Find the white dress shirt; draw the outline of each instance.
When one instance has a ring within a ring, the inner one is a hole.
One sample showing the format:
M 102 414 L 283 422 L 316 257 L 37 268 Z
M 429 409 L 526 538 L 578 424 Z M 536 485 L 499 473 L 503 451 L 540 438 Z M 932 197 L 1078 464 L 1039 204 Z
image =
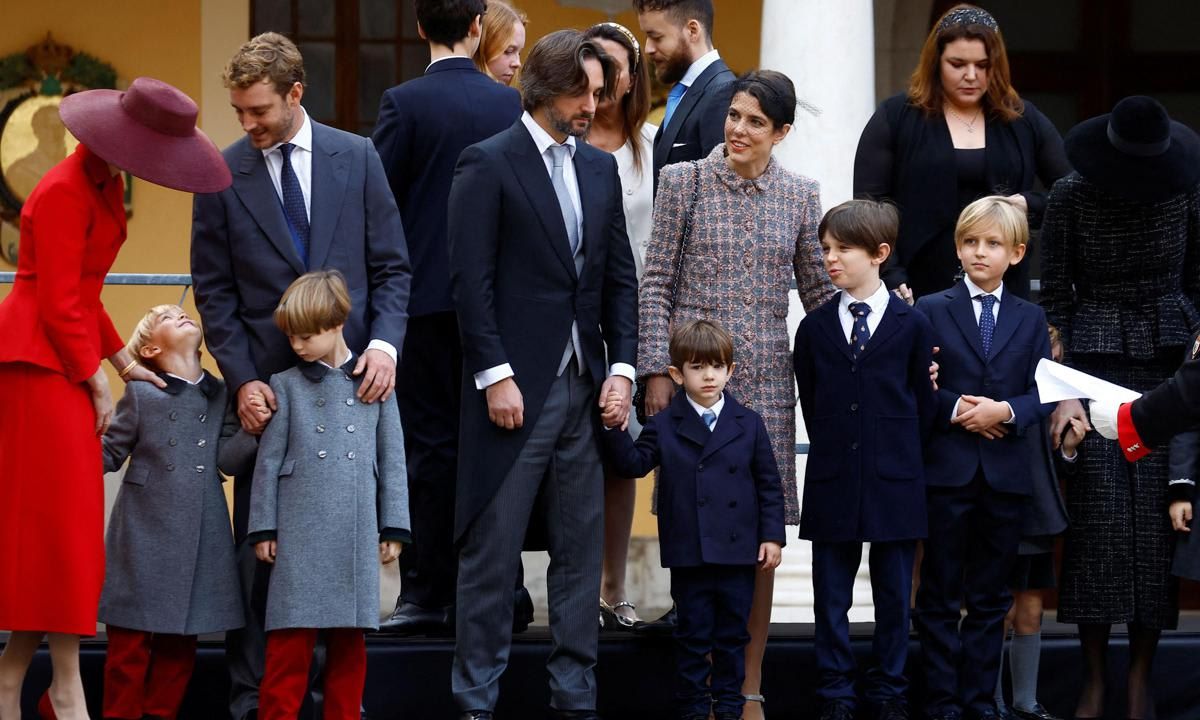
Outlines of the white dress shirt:
M 700 417 L 703 423 L 703 415 L 710 410 L 715 414 L 717 419 L 709 429 L 714 431 L 725 403 L 724 394 L 723 392 L 714 404 L 710 407 L 705 407 L 694 401 L 685 391 L 684 393 L 687 401 Z
M 313 135 L 311 122 L 302 105 L 298 110 L 302 116 L 301 126 L 293 137 L 288 141 L 294 146 L 290 159 L 292 168 L 300 186 L 304 200 L 306 213 L 311 221 L 312 169 L 313 159 Z M 282 208 L 283 198 L 281 175 L 283 162 L 283 155 L 280 147 L 285 143 L 281 142 L 261 151 Z M 387 354 L 393 362 L 397 362 L 397 349 L 389 342 L 379 339 L 371 339 L 366 350 L 380 350 Z
M 347 348 L 346 357 L 335 367 L 341 367 L 350 361 L 353 357 L 353 352 Z M 334 368 L 335 366 L 330 365 L 323 360 L 322 358 L 317 361 L 328 368 Z
M 975 319 L 978 326 L 982 314 L 983 304 L 979 297 L 989 294 L 996 298 L 996 302 L 992 305 L 993 320 L 998 321 L 1003 291 L 1003 282 L 993 291 L 989 293 L 983 290 L 973 283 L 970 278 L 964 275 L 963 281 L 972 300 L 972 305 Z M 1010 403 L 1002 401 L 1008 407 L 1010 414 L 1009 420 L 1004 421 L 1006 425 L 1015 423 L 1015 414 Z M 957 417 L 959 402 L 957 400 L 952 410 L 951 419 Z
M 679 82 L 688 89 L 695 81 L 706 69 L 720 58 L 719 52 L 714 48 L 693 62 Z
M 563 177 L 576 217 L 578 235 L 582 247 L 583 239 L 583 213 L 573 159 L 577 149 L 575 136 L 568 136 L 563 144 L 569 148 L 568 157 L 572 160 L 563 164 Z M 553 176 L 553 158 L 549 151 L 549 147 L 560 144 L 533 119 L 527 110 L 521 117 L 521 121 L 529 132 L 544 162 L 548 176 Z M 482 390 L 515 374 L 508 362 L 473 374 L 476 388 Z M 619 375 L 634 382 L 636 377 L 635 369 L 627 363 L 614 363 L 609 370 L 609 375 Z M 572 341 L 576 349 L 576 360 L 582 372 L 583 368 L 583 360 L 579 353 L 578 329 L 577 324 L 572 322 Z
M 855 318 L 848 307 L 853 303 L 858 302 L 866 302 L 871 309 L 866 319 L 868 329 L 873 337 L 890 301 L 891 294 L 887 289 L 884 283 L 880 282 L 878 289 L 871 296 L 861 301 L 857 300 L 845 290 L 841 291 L 838 314 L 847 343 L 851 342 Z

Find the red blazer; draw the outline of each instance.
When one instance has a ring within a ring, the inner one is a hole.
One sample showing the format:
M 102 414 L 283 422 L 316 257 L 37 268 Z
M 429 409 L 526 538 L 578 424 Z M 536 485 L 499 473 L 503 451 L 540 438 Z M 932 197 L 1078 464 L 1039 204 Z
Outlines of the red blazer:
M 0 306 L 0 362 L 26 362 L 65 374 L 71 382 L 82 382 L 95 373 L 101 359 L 116 353 L 124 344 L 100 300 L 104 279 L 126 237 L 122 179 L 111 175 L 105 162 L 81 144 L 74 153 L 49 171 L 42 179 L 23 206 L 20 225 L 21 238 L 16 280 L 11 292 Z

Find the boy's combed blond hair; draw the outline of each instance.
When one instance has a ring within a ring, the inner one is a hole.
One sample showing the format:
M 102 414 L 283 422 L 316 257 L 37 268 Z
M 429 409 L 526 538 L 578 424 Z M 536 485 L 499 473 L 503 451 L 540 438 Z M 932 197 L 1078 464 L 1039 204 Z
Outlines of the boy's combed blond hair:
M 153 370 L 158 369 L 153 360 L 143 357 L 141 353 L 142 349 L 151 344 L 153 332 L 164 316 L 172 311 L 184 312 L 180 306 L 172 304 L 163 304 L 152 307 L 138 322 L 125 346 L 135 361 Z
M 350 296 L 343 276 L 336 270 L 321 270 L 307 273 L 296 280 L 288 287 L 274 312 L 274 321 L 281 331 L 290 336 L 317 334 L 344 324 L 351 309 Z
M 1012 248 L 1027 244 L 1029 236 L 1028 220 L 1025 212 L 1006 196 L 986 196 L 967 205 L 960 215 L 955 228 L 954 237 L 956 247 L 961 247 L 963 240 L 986 228 L 996 228 Z

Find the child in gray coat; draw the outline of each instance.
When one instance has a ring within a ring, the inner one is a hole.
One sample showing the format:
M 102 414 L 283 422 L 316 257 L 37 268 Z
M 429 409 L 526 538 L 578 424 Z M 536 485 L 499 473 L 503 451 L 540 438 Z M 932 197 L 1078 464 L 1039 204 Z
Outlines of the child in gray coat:
M 105 663 L 103 717 L 107 718 L 174 718 L 180 707 L 194 664 L 197 634 L 234 630 L 243 624 L 229 515 L 218 468 L 232 473 L 252 458 L 254 440 L 238 432 L 238 418 L 226 409 L 227 393 L 224 384 L 200 368 L 201 328 L 177 305 L 153 307 L 138 324 L 126 347 L 135 360 L 158 373 L 163 387 L 147 382 L 129 382 L 102 443 L 104 471 L 115 472 L 132 456 L 113 508 L 106 538 L 107 564 L 98 618 L 107 625 L 108 649 Z
M 302 362 L 270 379 L 277 409 L 261 438 L 253 479 L 248 535 L 259 559 L 272 564 L 266 611 L 266 660 L 259 700 L 259 720 L 296 718 L 303 699 L 318 629 L 326 630 L 327 656 L 324 685 L 324 718 L 358 720 L 366 668 L 364 629 L 379 627 L 379 565 L 396 560 L 404 543 L 411 542 L 403 436 L 395 396 L 368 405 L 358 398 L 353 356 L 341 332 L 350 311 L 350 298 L 343 277 L 334 270 L 304 274 L 287 289 L 273 316 Z

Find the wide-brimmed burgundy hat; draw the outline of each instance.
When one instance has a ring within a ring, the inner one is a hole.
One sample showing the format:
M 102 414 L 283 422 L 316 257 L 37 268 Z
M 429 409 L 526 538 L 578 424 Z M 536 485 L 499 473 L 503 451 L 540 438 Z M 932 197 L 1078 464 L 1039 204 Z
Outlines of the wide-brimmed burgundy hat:
M 124 91 L 100 89 L 78 92 L 63 98 L 59 107 L 60 118 L 70 132 L 99 157 L 141 179 L 170 188 L 192 193 L 209 193 L 221 191 L 232 184 L 231 174 L 219 150 L 203 131 L 196 127 L 198 108 L 191 98 L 173 86 L 153 78 L 139 77 Z
M 1118 102 L 1111 113 L 1088 119 L 1069 131 L 1064 141 L 1066 153 L 1072 165 L 1083 177 L 1115 195 L 1140 201 L 1160 201 L 1195 187 L 1200 181 L 1200 137 L 1188 127 L 1170 119 L 1165 108 L 1157 101 L 1147 96 L 1130 96 Z

